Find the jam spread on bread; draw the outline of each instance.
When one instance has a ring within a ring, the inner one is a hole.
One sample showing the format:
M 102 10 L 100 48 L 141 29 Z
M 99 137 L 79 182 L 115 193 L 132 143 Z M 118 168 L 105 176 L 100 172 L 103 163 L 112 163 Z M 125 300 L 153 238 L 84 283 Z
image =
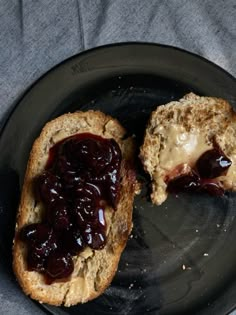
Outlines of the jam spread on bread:
M 120 170 L 122 156 L 119 146 L 113 139 L 107 139 L 87 133 L 83 133 L 69 137 L 57 143 L 50 149 L 48 161 L 45 170 L 35 181 L 37 198 L 44 204 L 45 212 L 42 222 L 33 224 L 23 227 L 20 232 L 20 237 L 28 246 L 27 262 L 29 270 L 35 270 L 43 273 L 48 284 L 55 280 L 68 277 L 74 270 L 72 256 L 77 255 L 87 246 L 96 250 L 102 249 L 106 243 L 106 224 L 104 211 L 106 206 L 111 206 L 115 211 L 119 196 Z
M 209 179 L 218 177 L 224 174 L 232 164 L 231 160 L 218 148 L 216 148 L 207 151 L 201 155 L 196 164 L 196 167 L 200 176 L 203 178 L 207 178 Z
M 187 174 L 183 174 L 169 181 L 167 185 L 167 191 L 177 193 L 183 191 L 191 192 L 196 191 L 205 191 L 212 195 L 216 195 L 220 196 L 224 194 L 224 190 L 219 182 L 216 178 L 225 174 L 232 163 L 230 159 L 225 155 L 219 147 L 216 147 L 205 152 L 199 157 L 196 163 L 195 170 L 191 169 Z

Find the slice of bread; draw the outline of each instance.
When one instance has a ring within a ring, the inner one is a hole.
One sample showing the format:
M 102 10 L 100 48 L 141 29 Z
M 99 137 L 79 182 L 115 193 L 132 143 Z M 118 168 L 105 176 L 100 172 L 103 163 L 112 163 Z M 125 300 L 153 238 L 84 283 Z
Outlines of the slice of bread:
M 231 159 L 232 163 L 226 175 L 217 179 L 221 184 L 224 189 L 236 190 L 236 115 L 233 109 L 228 102 L 220 98 L 208 97 L 200 97 L 190 92 L 178 101 L 173 101 L 165 105 L 158 106 L 156 110 L 152 112 L 147 126 L 143 143 L 140 150 L 140 157 L 145 170 L 149 173 L 152 183 L 152 188 L 151 199 L 153 203 L 159 205 L 165 201 L 167 197 L 167 185 L 168 181 L 183 173 L 187 173 L 191 167 L 193 167 L 201 154 L 210 149 L 217 143 L 223 151 L 227 157 Z
M 125 247 L 127 240 L 132 228 L 132 213 L 136 182 L 133 161 L 135 147 L 132 137 L 125 138 L 125 130 L 116 119 L 97 111 L 91 111 L 84 112 L 78 112 L 66 114 L 59 117 L 46 124 L 38 138 L 33 145 L 27 167 L 17 219 L 16 228 L 16 235 L 13 248 L 13 268 L 19 282 L 25 293 L 40 302 L 55 305 L 62 305 L 69 306 L 86 302 L 97 297 L 107 288 L 116 272 L 121 253 Z M 120 192 L 116 212 L 110 207 L 105 208 L 105 215 L 107 226 L 107 242 L 104 248 L 100 250 L 93 250 L 88 247 L 83 250 L 78 256 L 73 256 L 74 266 L 74 270 L 69 280 L 65 282 L 56 281 L 49 285 L 45 284 L 43 275 L 35 271 L 27 271 L 26 256 L 27 249 L 26 244 L 19 240 L 17 236 L 19 230 L 25 225 L 40 222 L 44 205 L 36 202 L 33 189 L 33 181 L 35 177 L 43 172 L 49 155 L 49 149 L 57 142 L 69 136 L 86 132 L 98 135 L 104 138 L 112 138 L 119 144 L 122 154 Z

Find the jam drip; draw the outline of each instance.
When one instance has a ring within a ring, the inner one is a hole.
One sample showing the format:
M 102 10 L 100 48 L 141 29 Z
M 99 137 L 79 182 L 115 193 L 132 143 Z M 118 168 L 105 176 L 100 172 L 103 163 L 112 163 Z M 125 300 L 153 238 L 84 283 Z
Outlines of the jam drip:
M 115 211 L 119 196 L 119 192 L 121 157 L 121 152 L 117 143 L 112 139 L 105 139 L 88 133 L 84 133 L 67 138 L 53 146 L 50 150 L 48 161 L 45 171 L 36 179 L 36 196 L 44 204 L 46 211 L 42 223 L 31 224 L 22 228 L 20 232 L 20 239 L 28 244 L 28 252 L 27 261 L 29 270 L 34 270 L 44 274 L 48 284 L 57 279 L 67 278 L 73 271 L 74 267 L 72 257 L 80 252 L 87 246 L 93 249 L 102 249 L 106 243 L 106 224 L 104 212 L 105 206 L 109 204 Z
M 200 156 L 196 163 L 196 170 L 191 170 L 188 174 L 184 174 L 179 176 L 168 182 L 167 189 L 169 192 L 176 193 L 183 191 L 189 192 L 204 191 L 212 195 L 220 196 L 224 194 L 224 190 L 219 182 L 216 178 L 220 176 L 225 175 L 228 169 L 232 163 L 230 159 L 225 155 L 219 147 L 217 147 L 207 151 Z

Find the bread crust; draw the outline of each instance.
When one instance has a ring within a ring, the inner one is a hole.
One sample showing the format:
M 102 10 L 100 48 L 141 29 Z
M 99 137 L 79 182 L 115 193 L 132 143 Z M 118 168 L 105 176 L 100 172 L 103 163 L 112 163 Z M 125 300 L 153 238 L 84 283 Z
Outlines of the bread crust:
M 231 190 L 236 190 L 236 147 L 235 143 L 236 131 L 236 115 L 233 109 L 227 101 L 219 98 L 199 96 L 193 93 L 189 93 L 178 101 L 173 101 L 167 104 L 158 106 L 152 113 L 148 122 L 143 143 L 141 147 L 139 156 L 143 164 L 145 171 L 150 175 L 152 183 L 152 188 L 151 199 L 153 203 L 159 205 L 165 201 L 167 197 L 167 184 L 165 180 L 167 172 L 162 166 L 160 157 L 166 147 L 170 137 L 167 132 L 172 125 L 179 131 L 181 127 L 181 132 L 187 136 L 194 132 L 199 135 L 204 139 L 204 146 L 209 149 L 213 147 L 215 141 L 219 145 L 225 154 L 233 161 L 228 174 L 219 178 L 223 188 Z M 195 151 L 191 163 L 195 164 L 197 156 Z M 175 158 L 171 152 L 172 148 L 170 148 L 169 160 Z M 187 164 L 181 169 L 187 168 Z
M 117 269 L 120 256 L 126 244 L 127 240 L 132 228 L 132 213 L 136 182 L 135 173 L 133 166 L 133 158 L 135 147 L 132 137 L 124 138 L 126 132 L 116 119 L 97 111 L 90 111 L 84 112 L 78 112 L 65 114 L 47 123 L 43 129 L 39 137 L 34 142 L 30 155 L 26 171 L 21 197 L 20 205 L 18 211 L 13 249 L 13 269 L 20 285 L 25 293 L 34 299 L 42 303 L 47 303 L 53 305 L 60 305 L 69 306 L 86 302 L 99 296 L 108 287 L 114 276 Z M 85 132 L 95 134 L 107 138 L 113 138 L 119 144 L 122 154 L 120 195 L 116 212 L 108 206 L 105 210 L 105 214 L 107 225 L 107 242 L 105 246 L 102 250 L 93 250 L 87 247 L 80 255 L 73 257 L 74 263 L 74 271 L 68 281 L 64 282 L 56 281 L 50 285 L 45 284 L 43 276 L 39 273 L 35 271 L 28 271 L 25 257 L 27 249 L 25 244 L 17 237 L 18 232 L 24 225 L 39 222 L 43 211 L 43 205 L 35 201 L 33 189 L 33 179 L 43 171 L 47 161 L 50 148 L 57 142 L 69 136 Z

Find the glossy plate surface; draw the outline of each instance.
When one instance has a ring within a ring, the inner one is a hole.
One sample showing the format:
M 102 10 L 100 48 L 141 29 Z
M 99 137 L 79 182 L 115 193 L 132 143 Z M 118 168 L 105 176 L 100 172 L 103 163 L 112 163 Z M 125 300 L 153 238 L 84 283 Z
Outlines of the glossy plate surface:
M 78 55 L 64 62 L 49 72 L 32 86 L 13 111 L 2 131 L 0 142 L 1 189 L 0 246 L 6 261 L 10 265 L 10 255 L 15 216 L 21 186 L 29 153 L 33 142 L 46 122 L 62 113 L 79 110 L 98 109 L 118 118 L 131 134 L 135 134 L 140 146 L 146 123 L 150 113 L 156 106 L 179 98 L 191 91 L 199 94 L 225 98 L 236 108 L 236 80 L 222 69 L 202 58 L 182 50 L 171 47 L 159 45 L 133 43 L 101 47 Z M 54 314 L 162 314 L 227 314 L 236 304 L 233 292 L 235 288 L 236 258 L 235 246 L 236 234 L 236 220 L 235 215 L 236 195 L 228 192 L 222 198 L 203 195 L 188 195 L 170 196 L 167 201 L 158 207 L 151 204 L 147 197 L 149 179 L 139 167 L 139 177 L 144 183 L 142 193 L 135 200 L 133 217 L 134 228 L 120 262 L 118 271 L 111 285 L 101 297 L 84 305 L 67 308 L 44 306 L 45 311 Z M 9 266 L 9 277 L 13 277 Z

